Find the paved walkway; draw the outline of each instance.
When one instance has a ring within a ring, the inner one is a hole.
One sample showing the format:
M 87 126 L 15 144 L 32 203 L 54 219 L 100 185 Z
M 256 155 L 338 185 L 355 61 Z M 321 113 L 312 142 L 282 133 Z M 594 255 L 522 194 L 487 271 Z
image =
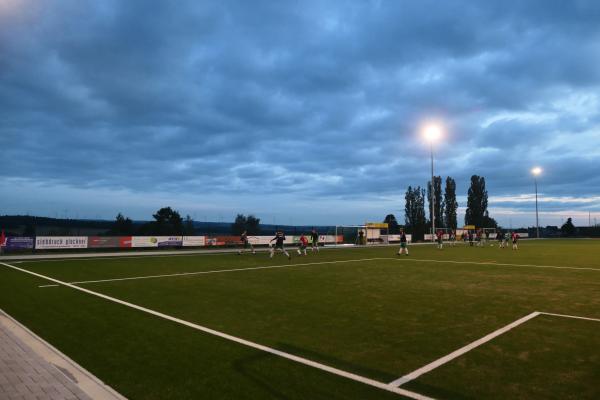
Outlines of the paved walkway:
M 7 400 L 80 400 L 101 399 L 120 400 L 124 398 L 105 385 L 88 372 L 31 332 L 0 310 L 0 399 Z

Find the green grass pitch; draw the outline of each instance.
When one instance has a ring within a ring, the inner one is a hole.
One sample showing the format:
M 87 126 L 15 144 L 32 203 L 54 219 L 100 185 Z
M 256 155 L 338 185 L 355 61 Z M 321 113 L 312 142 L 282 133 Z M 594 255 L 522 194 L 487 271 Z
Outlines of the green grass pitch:
M 600 319 L 600 241 L 588 240 L 521 241 L 519 251 L 494 247 L 471 248 L 462 244 L 439 251 L 428 245 L 409 247 L 410 256 L 396 256 L 397 247 L 327 249 L 301 258 L 294 252 L 291 261 L 280 255 L 271 260 L 266 253 L 173 256 L 6 263 L 66 282 L 105 280 L 101 282 L 77 283 L 80 287 L 386 384 L 536 311 Z M 403 396 L 261 351 L 64 286 L 39 288 L 52 282 L 0 265 L 0 307 L 128 398 L 143 399 L 397 399 Z M 405 384 L 401 388 L 437 399 L 600 399 L 600 322 L 542 314 Z M 121 280 L 117 279 L 204 271 L 223 272 Z

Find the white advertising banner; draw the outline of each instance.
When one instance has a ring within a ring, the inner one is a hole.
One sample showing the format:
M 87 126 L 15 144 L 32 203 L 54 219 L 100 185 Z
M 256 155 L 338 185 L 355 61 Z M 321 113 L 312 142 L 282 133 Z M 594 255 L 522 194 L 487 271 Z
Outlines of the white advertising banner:
M 132 239 L 132 243 L 131 247 L 170 247 L 183 246 L 183 241 L 182 236 L 133 236 Z
M 158 247 L 158 241 L 156 237 L 152 236 L 133 236 L 132 238 L 131 247 Z
M 182 245 L 185 247 L 196 247 L 205 246 L 206 244 L 206 240 L 205 236 L 183 236 L 182 241 Z
M 36 239 L 35 249 L 68 249 L 83 248 L 87 248 L 88 242 L 88 236 L 56 237 L 38 236 Z

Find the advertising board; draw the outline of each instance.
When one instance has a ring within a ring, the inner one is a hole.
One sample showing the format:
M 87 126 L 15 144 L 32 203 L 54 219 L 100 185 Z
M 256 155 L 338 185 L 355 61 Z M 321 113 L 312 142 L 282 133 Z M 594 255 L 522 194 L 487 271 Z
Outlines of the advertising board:
M 131 247 L 141 248 L 156 247 L 173 247 L 182 246 L 183 243 L 182 236 L 133 236 L 131 242 Z
M 78 236 L 60 237 L 56 236 L 52 237 L 48 236 L 37 236 L 35 242 L 35 249 L 66 249 L 87 248 L 88 240 L 88 236 Z
M 182 241 L 183 248 L 184 247 L 196 247 L 205 246 L 206 244 L 205 236 L 183 236 Z
M 6 250 L 33 249 L 34 245 L 34 237 L 16 237 L 10 236 L 5 238 L 5 241 L 3 245 Z
M 126 248 L 131 247 L 131 236 L 89 236 L 88 239 L 88 248 Z

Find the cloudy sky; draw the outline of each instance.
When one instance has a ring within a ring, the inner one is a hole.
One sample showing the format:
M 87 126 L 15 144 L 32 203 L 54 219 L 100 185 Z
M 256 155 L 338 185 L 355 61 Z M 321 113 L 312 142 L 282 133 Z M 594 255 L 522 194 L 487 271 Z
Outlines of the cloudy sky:
M 485 176 L 490 197 L 490 214 L 505 226 L 534 225 L 534 183 L 529 169 L 538 164 L 545 170 L 539 180 L 541 224 L 557 224 L 571 216 L 579 226 L 588 224 L 588 213 L 600 223 L 600 1 L 422 1 L 206 1 L 0 0 L 0 213 L 113 219 L 118 211 L 135 219 L 148 219 L 158 207 L 169 205 L 198 220 L 231 221 L 236 213 L 254 213 L 265 222 L 283 224 L 348 224 L 380 220 L 391 211 L 402 221 L 406 186 L 426 185 L 429 173 L 429 149 L 419 133 L 431 121 L 443 126 L 444 139 L 435 146 L 436 173 L 457 179 L 460 207 L 465 205 L 470 175 Z

